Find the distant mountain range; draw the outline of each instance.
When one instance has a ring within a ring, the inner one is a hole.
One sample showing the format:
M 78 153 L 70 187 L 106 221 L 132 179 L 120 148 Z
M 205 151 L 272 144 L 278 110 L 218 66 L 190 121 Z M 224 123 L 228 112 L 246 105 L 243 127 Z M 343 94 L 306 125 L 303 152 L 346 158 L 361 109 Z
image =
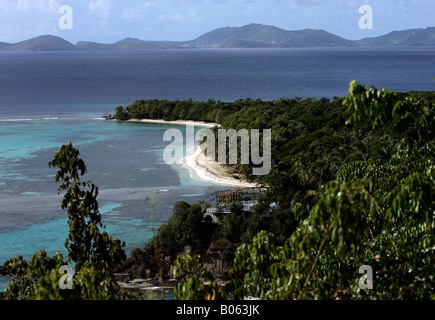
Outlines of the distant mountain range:
M 296 31 L 289 31 L 272 26 L 257 24 L 252 24 L 239 27 L 229 27 L 221 28 L 208 32 L 194 40 L 188 41 L 146 41 L 134 38 L 129 38 L 110 44 L 83 41 L 73 44 L 59 37 L 49 35 L 41 36 L 13 44 L 0 42 L 0 51 L 49 51 L 72 50 L 108 50 L 131 49 L 156 49 L 179 48 L 278 48 L 301 47 L 345 47 L 368 46 L 435 46 L 435 27 L 429 27 L 425 29 L 413 29 L 401 31 L 394 31 L 386 35 L 358 40 L 348 40 L 323 30 L 308 29 Z

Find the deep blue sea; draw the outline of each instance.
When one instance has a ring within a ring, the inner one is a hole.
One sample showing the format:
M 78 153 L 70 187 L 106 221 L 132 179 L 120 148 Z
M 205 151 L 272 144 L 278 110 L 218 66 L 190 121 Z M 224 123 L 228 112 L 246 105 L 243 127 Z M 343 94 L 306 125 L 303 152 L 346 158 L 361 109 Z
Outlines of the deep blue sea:
M 139 99 L 180 99 L 232 101 L 247 98 L 274 99 L 300 97 L 330 98 L 346 95 L 351 81 L 399 91 L 435 89 L 435 48 L 416 47 L 408 48 L 225 49 L 189 50 L 111 51 L 45 52 L 0 52 L 0 266 L 7 259 L 19 254 L 28 258 L 38 250 L 46 249 L 50 255 L 61 250 L 66 257 L 64 245 L 68 230 L 65 211 L 58 209 L 62 196 L 57 195 L 56 170 L 47 165 L 60 146 L 69 141 L 78 147 L 89 171 L 82 179 L 91 181 L 100 188 L 99 205 L 108 232 L 126 242 L 127 255 L 134 247 L 140 247 L 151 238 L 154 231 L 170 217 L 173 203 L 179 200 L 190 202 L 208 200 L 207 193 L 225 187 L 192 179 L 186 169 L 179 165 L 169 166 L 163 162 L 163 149 L 168 145 L 163 140 L 163 134 L 171 125 L 127 123 L 100 120 L 102 115 L 113 112 L 117 105 L 125 106 Z M 152 220 L 150 203 L 144 199 L 157 191 L 161 203 Z M 5 289 L 7 278 L 0 276 L 0 291 Z

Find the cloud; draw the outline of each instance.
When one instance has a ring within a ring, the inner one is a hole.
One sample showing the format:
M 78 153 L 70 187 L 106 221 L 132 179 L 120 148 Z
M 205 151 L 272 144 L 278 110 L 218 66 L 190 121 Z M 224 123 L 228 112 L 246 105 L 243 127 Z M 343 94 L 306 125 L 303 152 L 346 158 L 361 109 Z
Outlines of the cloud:
M 126 4 L 129 6 L 124 6 L 124 9 L 122 11 L 122 18 L 126 20 L 132 21 L 137 20 L 141 20 L 145 19 L 147 13 L 148 13 L 152 10 L 158 6 L 155 2 L 146 2 L 145 4 L 141 5 L 137 4 L 136 6 L 132 6 L 131 4 Z
M 143 5 L 143 9 L 146 11 L 147 11 L 153 8 L 157 7 L 157 4 L 153 2 L 147 2 Z
M 107 0 L 97 0 L 95 1 L 91 1 L 88 5 L 89 9 L 88 14 L 96 16 L 98 20 L 98 24 L 103 28 L 107 28 L 107 20 L 108 20 L 110 16 L 111 10 L 110 2 Z
M 244 14 L 248 15 L 253 13 L 253 9 L 251 5 L 250 5 L 246 7 L 244 11 Z
M 0 0 L 0 9 L 11 14 L 21 13 L 26 12 L 33 11 L 31 12 L 40 14 L 44 13 L 51 13 L 59 8 L 60 4 L 60 0 L 15 0 L 17 1 L 9 0 Z
M 382 1 L 368 0 L 158 0 L 0 0 L 0 41 L 16 42 L 43 34 L 52 34 L 61 36 L 70 41 L 88 40 L 106 42 L 119 40 L 119 35 L 160 39 L 183 40 L 191 38 L 216 28 L 233 25 L 239 26 L 251 23 L 258 23 L 274 25 L 289 30 L 308 28 L 324 29 L 348 38 L 360 37 L 358 25 L 359 7 L 367 3 L 373 7 L 376 25 L 375 32 L 380 35 L 390 31 L 433 25 L 433 19 L 435 12 L 434 0 L 386 0 Z M 70 5 L 73 9 L 74 17 L 74 30 L 62 31 L 58 29 L 59 7 L 64 4 Z
M 88 6 L 90 11 L 88 12 L 93 13 L 97 13 L 102 16 L 107 17 L 110 13 L 110 5 L 109 1 L 105 0 L 97 0 L 89 3 Z
M 183 14 L 182 14 L 179 12 L 176 13 L 166 14 L 167 13 L 163 14 L 160 15 L 158 20 L 160 21 L 175 20 L 179 20 L 183 18 Z
M 36 36 L 43 34 L 54 34 L 59 31 L 58 24 L 59 15 L 58 10 L 60 6 L 60 0 L 0 0 L 0 13 L 1 17 L 0 24 L 0 41 L 15 43 Z
M 144 11 L 139 9 L 131 8 L 126 8 L 128 9 L 124 9 L 122 13 L 122 18 L 128 20 L 134 20 L 138 19 L 142 20 L 145 18 Z
M 187 13 L 175 12 L 177 13 L 164 14 L 160 15 L 158 19 L 160 21 L 168 21 L 189 22 L 199 22 L 203 20 L 203 19 L 198 16 L 195 11 L 191 11 Z
M 199 22 L 203 20 L 202 18 L 198 17 L 195 11 L 191 11 L 189 14 L 189 16 L 192 21 Z
M 336 2 L 337 1 L 329 0 L 289 0 L 290 4 L 294 5 L 303 6 L 315 6 L 324 5 L 330 3 Z

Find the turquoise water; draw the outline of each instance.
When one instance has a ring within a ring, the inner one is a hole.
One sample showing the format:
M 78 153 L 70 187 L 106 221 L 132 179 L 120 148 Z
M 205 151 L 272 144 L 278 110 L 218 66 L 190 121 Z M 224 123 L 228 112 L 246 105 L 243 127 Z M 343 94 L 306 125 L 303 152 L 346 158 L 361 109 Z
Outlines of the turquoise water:
M 163 160 L 163 151 L 168 142 L 163 142 L 163 133 L 172 126 L 140 123 L 122 123 L 91 118 L 89 119 L 62 119 L 14 121 L 1 121 L 0 133 L 0 263 L 21 254 L 26 260 L 37 251 L 43 249 L 52 255 L 59 251 L 67 256 L 64 244 L 69 232 L 65 212 L 58 208 L 63 195 L 57 195 L 57 185 L 54 178 L 57 169 L 47 167 L 48 163 L 61 145 L 69 141 L 80 150 L 81 156 L 87 166 L 87 173 L 81 180 L 90 180 L 99 187 L 99 202 L 104 224 L 108 233 L 126 242 L 125 250 L 128 256 L 133 248 L 142 247 L 171 215 L 174 202 L 184 200 L 190 203 L 200 200 L 205 200 L 205 193 L 210 187 L 221 188 L 223 187 L 191 179 L 188 170 L 179 165 L 166 165 Z M 152 220 L 150 203 L 145 198 L 152 196 L 157 190 L 160 203 Z M 4 290 L 7 285 L 8 277 L 0 277 L 0 290 Z M 183 131 L 184 127 L 177 125 L 177 128 Z
M 104 121 L 100 119 L 103 114 L 113 113 L 117 105 L 125 106 L 139 99 L 181 99 L 231 101 L 248 98 L 274 99 L 300 97 L 330 98 L 347 94 L 350 81 L 401 91 L 434 89 L 435 48 L 323 48 L 220 50 L 166 50 L 59 52 L 0 52 L 0 263 L 19 254 L 28 259 L 36 250 L 44 249 L 51 253 L 65 250 L 64 243 L 68 233 L 65 214 L 59 207 L 62 196 L 57 195 L 56 170 L 47 165 L 62 144 L 72 142 L 80 151 L 88 170 L 84 180 L 89 180 L 99 187 L 99 204 L 108 233 L 126 242 L 126 253 L 148 241 L 156 229 L 170 217 L 174 203 L 180 199 L 192 203 L 198 200 L 207 200 L 207 193 L 225 187 L 191 179 L 189 172 L 181 166 L 164 164 L 163 151 L 167 144 L 162 137 L 168 125 Z M 150 203 L 145 200 L 157 191 L 162 204 L 158 207 L 152 220 Z M 0 291 L 6 287 L 7 278 L 0 276 Z

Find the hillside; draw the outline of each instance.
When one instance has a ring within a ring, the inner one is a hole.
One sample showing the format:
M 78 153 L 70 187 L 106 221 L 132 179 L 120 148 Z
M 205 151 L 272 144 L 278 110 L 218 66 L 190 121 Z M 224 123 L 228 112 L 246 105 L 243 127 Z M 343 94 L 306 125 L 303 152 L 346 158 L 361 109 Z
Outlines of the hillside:
M 352 41 L 347 40 L 322 30 L 307 29 L 298 31 L 288 31 L 276 27 L 257 24 L 251 24 L 239 28 L 235 27 L 229 27 L 217 29 L 207 33 L 192 41 L 185 43 L 185 46 L 196 47 L 320 47 L 343 46 L 349 46 L 353 45 Z
M 252 193 L 238 189 L 224 192 L 225 196 L 209 200 L 210 206 L 201 201 L 191 204 L 180 200 L 174 204 L 172 216 L 158 230 L 154 238 L 141 248 L 134 249 L 119 271 L 132 283 L 138 277 L 153 277 L 157 286 L 161 277 L 171 283 L 175 270 L 185 269 L 177 274 L 183 278 L 174 292 L 178 300 L 209 297 L 201 290 L 209 285 L 213 295 L 224 292 L 237 300 L 249 296 L 263 299 L 388 300 L 435 299 L 433 285 L 420 285 L 421 280 L 434 274 L 434 247 L 435 173 L 430 170 L 435 157 L 433 135 L 435 92 L 397 92 L 352 84 L 347 98 L 322 99 L 238 100 L 234 102 L 206 101 L 139 100 L 126 107 L 116 107 L 116 119 L 123 120 L 135 118 L 217 122 L 225 129 L 257 128 L 272 128 L 271 156 L 272 170 L 267 176 L 250 176 L 250 165 L 237 164 L 233 167 L 246 177 L 268 187 L 255 207 L 245 208 L 243 192 L 252 200 Z M 376 289 L 368 292 L 356 290 L 357 272 L 363 266 L 376 266 Z M 201 267 L 211 272 L 223 290 L 211 286 L 214 277 L 204 279 L 203 287 L 192 284 Z M 311 273 L 313 281 L 305 281 Z M 232 194 L 238 195 L 235 203 Z M 162 255 L 156 259 L 156 251 Z
M 180 48 L 182 44 L 178 42 L 164 41 L 146 41 L 135 38 L 131 38 L 129 37 L 111 44 L 107 44 L 92 42 L 81 41 L 76 44 L 76 48 L 84 50 L 117 50 L 140 49 L 155 49 L 176 48 Z
M 59 37 L 49 35 L 41 36 L 14 44 L 0 42 L 0 51 L 46 51 L 69 50 L 127 50 L 193 48 L 279 48 L 302 47 L 342 47 L 365 46 L 435 46 L 435 27 L 429 27 L 425 29 L 414 29 L 399 31 L 394 31 L 386 35 L 354 41 L 348 40 L 323 30 L 308 29 L 293 31 L 281 29 L 273 26 L 258 24 L 252 24 L 239 27 L 224 27 L 206 33 L 191 41 L 146 41 L 129 37 L 111 44 L 86 41 L 80 41 L 75 45 Z
M 12 46 L 8 43 L 0 42 L 0 50 L 6 49 L 7 47 Z
M 77 47 L 69 42 L 59 37 L 54 36 L 50 35 L 44 35 L 14 44 L 8 44 L 4 46 L 0 45 L 0 50 L 15 51 L 50 51 L 73 50 L 77 50 Z
M 413 29 L 401 31 L 394 31 L 386 35 L 378 37 L 370 38 L 365 38 L 361 40 L 357 41 L 357 45 L 364 46 L 431 46 L 435 45 L 435 27 L 429 27 L 425 29 Z

